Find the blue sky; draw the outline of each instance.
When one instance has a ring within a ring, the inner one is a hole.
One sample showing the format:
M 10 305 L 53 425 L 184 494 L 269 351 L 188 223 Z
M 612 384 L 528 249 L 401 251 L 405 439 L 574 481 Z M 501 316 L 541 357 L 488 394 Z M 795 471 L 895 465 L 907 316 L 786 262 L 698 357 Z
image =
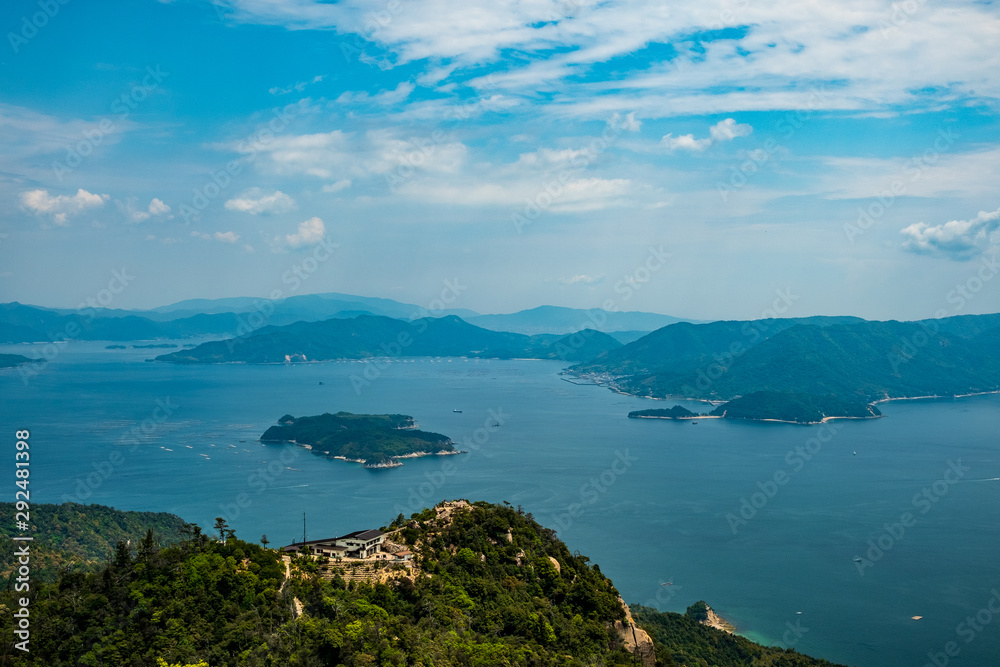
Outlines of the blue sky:
M 651 311 L 702 319 L 759 318 L 778 300 L 787 315 L 840 314 L 902 319 L 1000 311 L 1000 283 L 994 263 L 1000 243 L 1000 12 L 992 2 L 836 2 L 767 6 L 742 0 L 660 3 L 617 1 L 300 0 L 154 1 L 16 0 L 0 8 L 0 300 L 71 308 L 105 289 L 117 270 L 133 277 L 108 306 L 141 309 L 184 299 L 338 291 L 429 305 L 456 282 L 463 287 L 451 306 L 503 313 L 544 304 Z

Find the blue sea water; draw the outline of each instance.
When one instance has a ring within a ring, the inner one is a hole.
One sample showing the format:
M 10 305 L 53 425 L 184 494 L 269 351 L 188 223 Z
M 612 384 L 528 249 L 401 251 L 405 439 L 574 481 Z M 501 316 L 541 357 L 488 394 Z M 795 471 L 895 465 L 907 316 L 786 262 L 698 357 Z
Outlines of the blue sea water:
M 105 350 L 104 344 L 75 342 L 60 350 L 44 370 L 26 380 L 18 370 L 0 371 L 1 429 L 10 443 L 8 470 L 12 471 L 14 430 L 30 428 L 32 502 L 91 501 L 130 510 L 168 511 L 208 528 L 223 515 L 244 540 L 266 533 L 274 546 L 302 538 L 304 512 L 310 539 L 377 526 L 448 497 L 511 503 L 531 513 L 612 578 L 626 601 L 678 612 L 702 598 L 747 637 L 846 664 L 868 667 L 937 665 L 1000 665 L 1000 621 L 988 608 L 1000 609 L 1000 396 L 894 402 L 881 406 L 887 418 L 809 426 L 702 419 L 693 423 L 626 419 L 629 410 L 669 406 L 563 380 L 560 362 L 414 358 L 390 360 L 380 369 L 355 362 L 256 366 L 180 366 L 144 362 L 160 350 Z M 468 454 L 406 460 L 403 468 L 370 471 L 352 463 L 324 460 L 292 445 L 260 445 L 257 438 L 285 412 L 298 416 L 338 410 L 414 415 L 421 428 L 450 435 Z M 18 345 L 0 350 L 30 355 L 31 346 Z

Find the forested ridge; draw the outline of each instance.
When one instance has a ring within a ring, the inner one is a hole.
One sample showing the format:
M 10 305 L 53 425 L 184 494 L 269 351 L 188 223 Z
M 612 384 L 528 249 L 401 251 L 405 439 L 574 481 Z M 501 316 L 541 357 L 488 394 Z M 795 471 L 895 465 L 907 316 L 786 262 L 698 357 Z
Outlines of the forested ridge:
M 627 650 L 620 627 L 627 614 L 613 583 L 585 556 L 571 552 L 552 530 L 540 526 L 531 515 L 505 504 L 463 503 L 395 519 L 386 529 L 393 542 L 415 551 L 415 567 L 411 570 L 397 564 L 382 564 L 379 577 L 360 581 L 347 564 L 303 555 L 292 556 L 287 572 L 279 552 L 238 538 L 220 519 L 212 536 L 186 523 L 182 542 L 162 547 L 152 531 L 136 542 L 119 541 L 110 559 L 92 572 L 61 572 L 56 583 L 31 583 L 31 653 L 17 652 L 12 628 L 4 624 L 0 660 L 4 665 L 142 667 L 164 664 L 207 667 L 408 665 L 430 667 L 516 665 L 610 666 L 643 664 Z M 636 618 L 654 636 L 657 665 L 744 665 L 749 651 L 769 665 L 829 665 L 785 650 L 765 648 L 699 624 L 676 624 L 681 616 L 642 608 Z M 8 614 L 16 604 L 9 580 L 0 611 Z

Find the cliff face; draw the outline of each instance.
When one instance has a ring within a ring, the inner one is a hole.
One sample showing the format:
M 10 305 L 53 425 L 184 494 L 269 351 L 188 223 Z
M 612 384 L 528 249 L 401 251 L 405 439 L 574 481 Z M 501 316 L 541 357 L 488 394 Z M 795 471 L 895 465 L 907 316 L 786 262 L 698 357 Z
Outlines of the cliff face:
M 623 600 L 619 598 L 626 615 L 625 621 L 615 621 L 615 629 L 623 639 L 626 649 L 638 658 L 642 667 L 655 667 L 656 661 L 654 643 L 646 631 L 636 625 L 628 606 Z

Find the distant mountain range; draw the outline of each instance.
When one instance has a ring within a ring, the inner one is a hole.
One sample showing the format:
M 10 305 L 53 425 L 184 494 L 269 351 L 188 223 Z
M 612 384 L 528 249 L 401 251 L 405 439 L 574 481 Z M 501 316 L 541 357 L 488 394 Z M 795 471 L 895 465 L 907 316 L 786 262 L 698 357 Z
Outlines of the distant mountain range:
M 405 320 L 454 315 L 485 329 L 530 335 L 543 334 L 565 335 L 585 328 L 615 333 L 620 342 L 630 342 L 655 329 L 681 320 L 670 316 L 638 312 L 615 312 L 546 306 L 505 315 L 482 315 L 467 309 L 429 309 L 388 299 L 332 293 L 293 296 L 279 301 L 251 297 L 188 300 L 149 310 L 126 310 L 101 308 L 55 309 L 14 303 L 0 304 L 0 343 L 41 342 L 66 339 L 124 341 L 214 336 L 223 337 L 241 336 L 266 326 L 279 326 L 302 322 L 315 322 L 335 318 L 348 319 L 363 315 L 373 315 Z
M 497 358 L 537 358 L 573 361 L 591 358 L 620 347 L 621 343 L 606 334 L 591 330 L 566 336 L 548 334 L 533 336 L 515 333 L 493 331 L 472 325 L 455 316 L 408 321 L 378 316 L 363 315 L 350 319 L 332 319 L 320 322 L 302 322 L 279 327 L 266 327 L 248 336 L 205 343 L 194 348 L 159 356 L 156 360 L 177 363 L 276 363 L 405 356 L 463 356 Z

